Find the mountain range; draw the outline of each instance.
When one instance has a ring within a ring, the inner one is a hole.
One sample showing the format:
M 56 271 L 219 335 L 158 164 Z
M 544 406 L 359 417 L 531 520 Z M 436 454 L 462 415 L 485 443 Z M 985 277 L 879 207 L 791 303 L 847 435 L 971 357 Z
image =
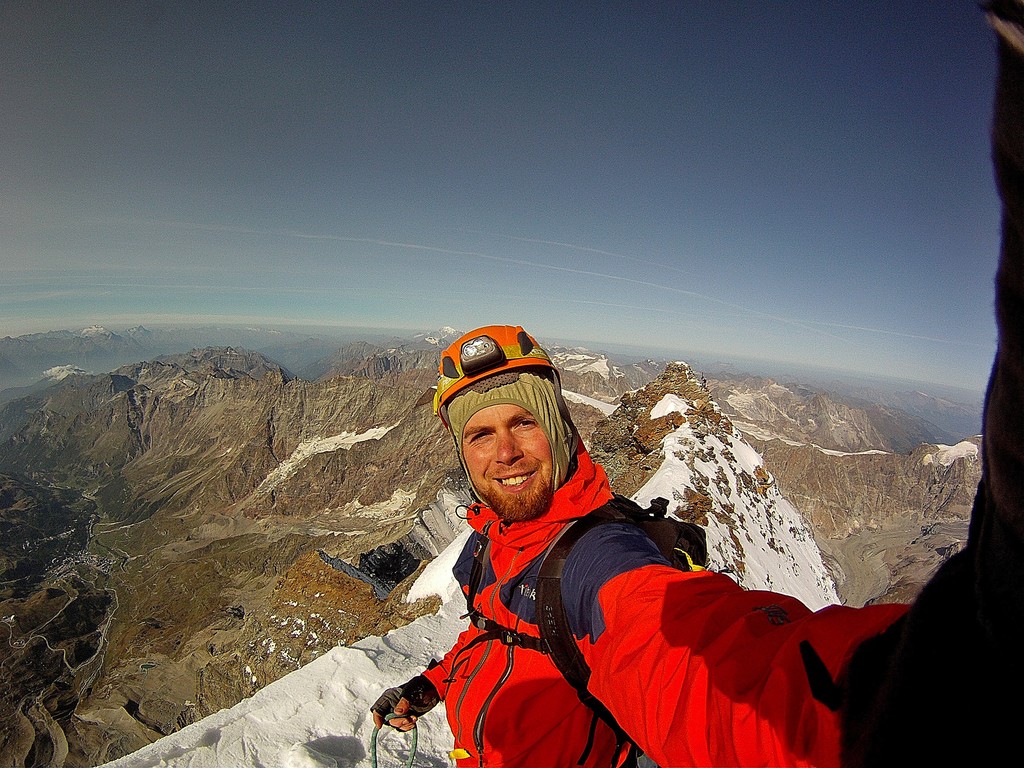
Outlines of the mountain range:
M 0 669 L 6 715 L 0 716 L 0 751 L 12 765 L 90 765 L 113 759 L 235 703 L 335 648 L 378 635 L 437 609 L 436 599 L 407 604 L 402 591 L 464 529 L 458 513 L 469 497 L 453 449 L 429 409 L 438 348 L 459 333 L 448 328 L 414 339 L 345 344 L 293 356 L 289 365 L 241 347 L 211 347 L 129 363 L 100 374 L 74 373 L 0 407 L 0 565 L 0 614 L 11 656 Z M 910 596 L 928 574 L 920 572 L 954 551 L 979 470 L 976 451 L 927 443 L 899 452 L 928 430 L 921 418 L 890 407 L 861 409 L 827 395 L 762 381 L 710 381 L 683 364 L 614 363 L 605 355 L 567 347 L 555 351 L 580 431 L 621 492 L 669 497 L 675 512 L 708 526 L 716 565 L 749 586 L 788 588 L 813 605 Z M 880 580 L 865 579 L 858 561 L 865 550 L 887 563 Z
M 673 365 L 649 385 L 622 398 L 622 404 L 593 436 L 594 452 L 618 480 L 638 485 L 635 497 L 643 502 L 658 494 L 670 499 L 675 514 L 706 524 L 713 565 L 751 588 L 771 588 L 797 595 L 812 606 L 835 601 L 835 591 L 805 521 L 783 497 L 774 477 L 687 365 Z M 257 694 L 106 767 L 115 768 L 145 765 L 205 767 L 268 764 L 326 768 L 362 764 L 371 748 L 387 764 L 405 764 L 410 751 L 409 735 L 375 735 L 366 710 L 381 689 L 415 676 L 431 658 L 450 645 L 465 620 L 460 617 L 461 596 L 451 576 L 451 565 L 464 540 L 462 535 L 402 590 L 408 603 L 439 598 L 445 601 L 436 613 L 431 609 L 410 625 L 336 649 L 260 690 Z M 420 719 L 416 762 L 440 767 L 452 742 L 440 707 Z M 971 450 L 949 447 L 936 449 L 924 463 L 951 466 L 962 460 L 973 467 Z M 296 605 L 298 614 L 314 609 L 312 605 Z M 839 454 L 811 448 L 821 457 Z

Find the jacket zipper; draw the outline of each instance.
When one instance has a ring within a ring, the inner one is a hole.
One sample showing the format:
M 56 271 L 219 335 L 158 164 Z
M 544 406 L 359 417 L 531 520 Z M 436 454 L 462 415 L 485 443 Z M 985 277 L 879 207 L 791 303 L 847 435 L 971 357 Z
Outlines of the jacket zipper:
M 484 702 L 480 710 L 476 723 L 474 731 L 474 740 L 478 749 L 478 753 L 481 757 L 481 765 L 483 765 L 483 734 L 484 724 L 490 706 L 497 693 L 509 678 L 513 669 L 514 663 L 514 646 L 510 645 L 507 648 L 507 657 L 505 670 Z
M 508 650 L 505 670 L 485 700 L 478 714 L 474 729 L 474 741 L 480 761 L 480 765 L 483 766 L 484 744 L 483 733 L 487 712 L 494 697 L 510 676 L 513 667 L 514 655 L 514 647 L 509 645 Z M 503 577 L 496 581 L 490 596 L 489 605 L 491 617 L 494 618 L 494 608 L 496 599 L 500 592 L 500 588 L 508 579 L 514 568 L 522 549 L 517 549 Z M 491 641 L 487 645 L 490 651 Z
M 485 643 L 482 657 L 472 672 L 468 674 L 466 683 L 461 692 L 456 705 L 456 713 L 461 712 L 464 701 L 470 687 L 470 682 L 483 667 L 489 657 L 492 648 L 491 643 Z M 459 730 L 456 741 L 458 743 L 462 743 L 462 718 L 457 716 L 457 722 L 459 722 Z M 478 754 L 482 753 L 478 745 Z M 476 741 L 474 736 L 474 743 Z

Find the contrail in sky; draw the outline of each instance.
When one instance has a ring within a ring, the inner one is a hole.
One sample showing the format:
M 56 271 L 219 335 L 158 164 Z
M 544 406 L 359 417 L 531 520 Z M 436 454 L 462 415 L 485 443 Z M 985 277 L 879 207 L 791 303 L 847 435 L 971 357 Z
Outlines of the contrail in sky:
M 504 237 L 513 241 L 556 246 L 588 253 L 592 253 L 635 262 L 673 271 L 683 274 L 688 274 L 686 270 L 672 265 L 628 255 L 571 243 L 506 235 L 493 235 L 497 237 Z
M 263 230 L 241 227 L 198 224 L 187 222 L 148 220 L 145 223 L 185 229 L 269 236 L 290 237 L 307 240 L 356 243 L 478 259 L 557 272 L 587 276 L 665 291 L 719 305 L 750 316 L 778 322 L 845 343 L 849 340 L 825 330 L 822 326 L 932 342 L 982 348 L 982 345 L 882 329 L 816 321 L 804 321 L 783 317 L 751 308 L 698 292 L 651 281 L 580 268 L 541 263 L 528 260 L 495 255 L 475 250 L 465 250 L 378 238 L 302 232 L 291 230 Z M 550 245 L 639 262 L 685 274 L 685 270 L 673 266 L 586 246 L 557 241 L 506 235 L 491 235 L 516 241 Z M 651 306 L 636 308 L 650 310 Z

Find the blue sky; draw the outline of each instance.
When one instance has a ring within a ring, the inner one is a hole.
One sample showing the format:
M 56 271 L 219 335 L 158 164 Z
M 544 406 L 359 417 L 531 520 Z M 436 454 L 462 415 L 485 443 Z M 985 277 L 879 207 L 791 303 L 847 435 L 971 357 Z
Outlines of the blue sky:
M 988 141 L 995 61 L 994 40 L 975 2 L 451 3 L 58 3 L 42 1 L 0 4 L 0 336 L 100 323 L 224 322 L 415 329 L 521 323 L 542 339 L 640 345 L 682 355 L 740 356 L 982 388 L 994 350 L 992 282 L 998 251 L 999 214 Z

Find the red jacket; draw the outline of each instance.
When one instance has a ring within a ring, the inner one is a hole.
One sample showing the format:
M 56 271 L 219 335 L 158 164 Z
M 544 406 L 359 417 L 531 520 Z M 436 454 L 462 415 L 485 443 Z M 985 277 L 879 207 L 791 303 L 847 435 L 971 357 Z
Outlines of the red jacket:
M 716 765 L 838 765 L 839 754 L 838 715 L 813 698 L 798 644 L 807 639 L 836 680 L 859 642 L 882 631 L 906 611 L 905 605 L 852 609 L 835 606 L 813 613 L 796 600 L 779 594 L 743 590 L 724 574 L 681 572 L 671 567 L 641 531 L 627 524 L 605 524 L 586 534 L 571 552 L 561 583 L 570 624 L 592 669 L 590 688 L 643 750 L 661 766 Z M 483 632 L 470 625 L 439 665 L 425 673 L 443 697 L 457 748 L 470 756 L 456 759 L 459 766 L 573 766 L 584 751 L 594 717 L 545 654 L 492 640 L 473 643 Z M 550 510 L 540 519 L 505 525 L 483 504 L 470 508 L 470 523 L 476 531 L 454 570 L 466 590 L 473 549 L 480 535 L 491 539 L 490 560 L 477 593 L 476 610 L 504 627 L 539 638 L 534 597 L 541 555 L 564 525 L 608 501 L 612 496 L 605 473 L 581 449 L 578 470 L 556 493 Z M 598 722 L 586 766 L 609 768 L 616 746 L 610 729 Z

